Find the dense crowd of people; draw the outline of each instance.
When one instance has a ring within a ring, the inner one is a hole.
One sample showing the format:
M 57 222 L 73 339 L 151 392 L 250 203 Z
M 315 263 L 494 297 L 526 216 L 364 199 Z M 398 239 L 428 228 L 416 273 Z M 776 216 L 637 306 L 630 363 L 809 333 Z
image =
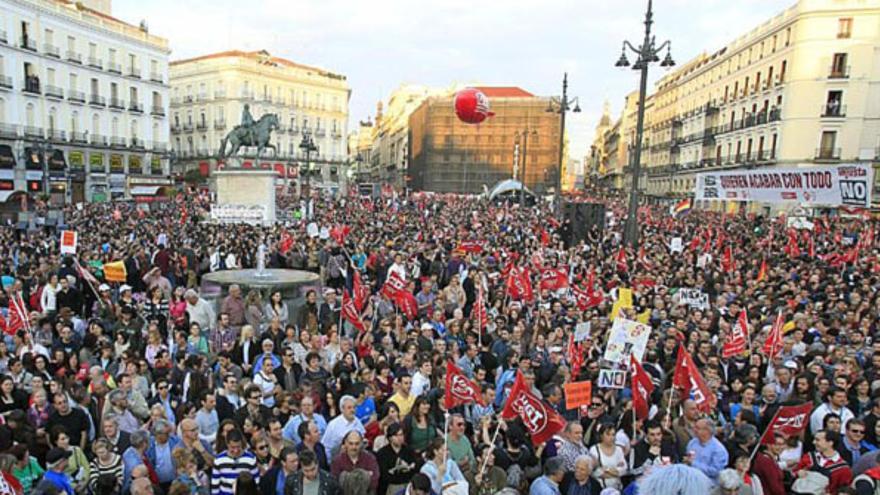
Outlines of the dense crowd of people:
M 62 255 L 58 230 L 26 231 L 0 226 L 0 267 L 4 339 L 0 343 L 0 495 L 75 494 L 344 494 L 411 495 L 525 493 L 533 495 L 690 494 L 880 493 L 880 251 L 875 220 L 823 213 L 793 227 L 784 215 L 726 214 L 697 209 L 678 219 L 654 205 L 639 208 L 640 248 L 630 249 L 622 240 L 625 204 L 616 196 L 595 192 L 579 198 L 607 205 L 606 228 L 594 227 L 572 242 L 577 229 L 542 203 L 529 208 L 472 197 L 417 194 L 407 197 L 313 199 L 306 211 L 272 227 L 210 224 L 206 198 L 193 195 L 145 210 L 128 203 L 91 204 L 65 210 L 65 229 L 78 232 L 76 255 Z M 648 417 L 635 414 L 629 377 L 622 388 L 600 387 L 600 373 L 622 368 L 603 359 L 614 317 L 648 324 L 651 332 L 641 364 L 653 383 Z M 320 274 L 321 287 L 304 290 L 301 301 L 286 300 L 281 291 L 262 292 L 235 285 L 219 295 L 201 285 L 204 273 L 256 266 L 260 244 L 266 246 L 266 267 L 308 270 Z M 522 418 L 500 418 L 515 381 L 522 379 L 531 394 L 566 421 L 549 440 L 535 444 Z M 478 388 L 482 401 L 445 410 L 445 372 L 450 361 Z M 688 351 L 714 400 L 674 385 L 677 363 L 682 352 Z M 797 434 L 765 433 L 782 407 L 811 404 L 809 418 Z M 730 357 L 722 354 L 743 311 L 748 323 L 748 348 Z M 593 383 L 589 404 L 569 409 L 564 385 L 589 380 Z M 401 279 L 418 308 L 404 309 L 382 289 L 390 278 Z M 358 291 L 367 288 L 357 312 L 363 331 L 343 312 L 343 304 Z M 122 260 L 126 280 L 110 281 L 104 265 Z M 777 350 L 763 352 L 777 320 L 782 323 Z M 705 294 L 704 304 L 682 301 L 682 288 Z M 524 273 L 533 291 L 512 288 L 510 278 Z M 543 273 L 566 274 L 547 286 Z M 631 289 L 632 304 L 622 304 L 624 289 Z M 575 291 L 589 293 L 586 304 Z

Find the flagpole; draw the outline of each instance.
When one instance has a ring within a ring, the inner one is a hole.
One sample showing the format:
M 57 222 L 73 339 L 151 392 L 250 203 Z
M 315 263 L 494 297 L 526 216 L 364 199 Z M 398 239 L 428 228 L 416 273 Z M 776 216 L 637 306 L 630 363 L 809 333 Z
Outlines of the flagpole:
M 91 282 L 88 278 L 83 276 L 83 280 L 87 283 L 90 288 L 101 306 L 104 307 L 104 303 L 99 294 Z M 81 272 L 86 270 L 79 264 L 78 260 L 74 260 L 76 265 Z
M 749 458 L 749 465 L 760 447 L 767 432 L 773 425 L 779 414 L 781 410 L 781 406 L 776 412 L 759 438 L 758 441 Z
M 496 441 L 500 431 L 501 427 L 501 422 L 505 420 L 499 418 L 499 422 L 496 428 L 490 443 L 489 448 L 494 450 Z M 489 455 L 485 455 L 481 466 L 478 472 L 477 476 L 481 477 L 487 465 L 488 461 Z

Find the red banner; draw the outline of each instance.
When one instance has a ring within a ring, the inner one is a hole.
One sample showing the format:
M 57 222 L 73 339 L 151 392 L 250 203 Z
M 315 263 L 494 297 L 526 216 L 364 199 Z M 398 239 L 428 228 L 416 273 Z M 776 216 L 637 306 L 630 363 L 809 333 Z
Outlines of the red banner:
M 362 320 L 358 311 L 355 306 L 354 302 L 348 290 L 343 291 L 341 310 L 342 316 L 354 326 L 358 331 L 363 332 L 366 330 L 365 324 Z
M 648 417 L 651 403 L 651 395 L 654 389 L 654 385 L 652 379 L 643 368 L 634 355 L 631 355 L 632 379 L 632 384 L 633 406 L 638 419 L 645 419 Z
M 783 406 L 779 408 L 764 433 L 761 440 L 761 444 L 768 444 L 773 442 L 774 436 L 777 432 L 789 437 L 797 436 L 809 426 L 810 419 L 810 415 L 813 409 L 812 403 L 807 403 L 796 406 Z
M 527 389 L 521 372 L 518 372 L 514 384 L 501 415 L 505 419 L 511 419 L 517 416 L 521 418 L 535 446 L 540 445 L 564 428 L 566 424 L 565 420 L 556 412 L 535 396 Z
M 447 364 L 445 384 L 444 401 L 445 408 L 448 410 L 463 404 L 477 403 L 485 407 L 485 402 L 482 397 L 479 386 L 465 376 L 461 370 L 450 359 Z
M 381 290 L 382 294 L 392 300 L 392 301 L 398 299 L 399 294 L 406 291 L 406 281 L 400 275 L 398 272 L 390 272 L 387 277 L 384 285 Z
M 694 363 L 692 358 L 683 345 L 679 344 L 678 356 L 673 379 L 673 385 L 683 391 L 686 397 L 691 396 L 696 403 L 699 410 L 707 414 L 714 410 L 717 404 L 717 398 L 708 387 Z
M 780 310 L 762 349 L 765 355 L 771 360 L 782 350 L 783 344 L 783 340 L 782 329 L 784 322 L 782 311 Z
M 742 310 L 731 330 L 731 332 L 722 349 L 722 357 L 725 359 L 742 353 L 747 349 L 749 336 L 747 315 L 745 310 Z

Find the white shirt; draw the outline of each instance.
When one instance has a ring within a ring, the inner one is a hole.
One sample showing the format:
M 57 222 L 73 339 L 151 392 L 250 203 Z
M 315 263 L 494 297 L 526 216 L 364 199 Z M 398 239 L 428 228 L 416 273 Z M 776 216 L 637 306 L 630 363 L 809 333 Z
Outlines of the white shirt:
M 60 289 L 59 284 L 54 287 L 47 283 L 44 287 L 41 296 L 41 305 L 44 312 L 53 312 L 57 310 L 57 305 L 56 296 Z
M 322 438 L 321 443 L 324 445 L 331 457 L 335 456 L 346 434 L 353 430 L 357 430 L 361 435 L 365 435 L 365 429 L 362 423 L 356 416 L 350 422 L 341 414 L 329 422 Z
M 841 417 L 841 431 L 845 431 L 846 428 L 849 421 L 854 418 L 854 414 L 845 406 L 838 410 L 835 410 L 827 401 L 816 408 L 813 412 L 810 419 L 810 424 L 811 432 L 815 434 L 815 433 L 823 428 L 823 422 L 825 417 L 830 413 L 834 413 Z
M 419 371 L 414 374 L 412 378 L 412 383 L 410 391 L 410 394 L 417 397 L 428 391 L 430 388 L 430 379 L 426 377 Z
M 272 379 L 276 378 L 272 375 L 267 378 L 262 369 L 254 378 L 253 383 L 261 388 L 263 395 L 262 404 L 271 408 L 275 406 L 275 399 L 273 395 L 266 395 L 275 389 L 278 382 Z

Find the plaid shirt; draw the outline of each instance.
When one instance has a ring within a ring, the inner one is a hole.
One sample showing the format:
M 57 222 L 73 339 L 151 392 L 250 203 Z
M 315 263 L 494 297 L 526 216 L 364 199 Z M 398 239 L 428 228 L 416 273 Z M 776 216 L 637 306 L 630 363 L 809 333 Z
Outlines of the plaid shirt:
M 234 329 L 229 327 L 225 328 L 218 328 L 212 331 L 210 340 L 211 346 L 211 351 L 216 354 L 224 350 L 224 345 L 230 348 L 234 347 L 238 334 Z

